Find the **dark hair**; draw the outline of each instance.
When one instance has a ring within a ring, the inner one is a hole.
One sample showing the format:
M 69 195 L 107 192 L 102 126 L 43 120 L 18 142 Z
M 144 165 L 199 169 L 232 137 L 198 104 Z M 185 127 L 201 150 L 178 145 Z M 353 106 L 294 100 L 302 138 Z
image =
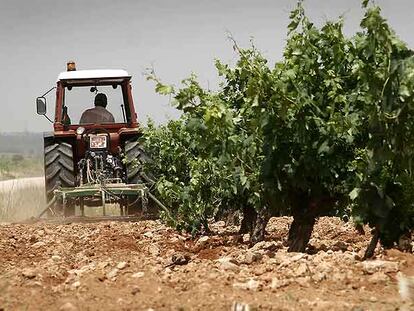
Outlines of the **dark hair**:
M 94 102 L 95 106 L 100 106 L 105 108 L 107 105 L 107 97 L 106 95 L 102 93 L 98 93 L 95 97 Z

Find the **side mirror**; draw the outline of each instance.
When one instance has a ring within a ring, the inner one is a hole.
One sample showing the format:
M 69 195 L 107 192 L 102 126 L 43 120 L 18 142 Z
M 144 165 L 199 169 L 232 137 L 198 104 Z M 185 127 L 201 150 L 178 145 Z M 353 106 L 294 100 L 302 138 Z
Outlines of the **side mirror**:
M 38 97 L 36 100 L 36 102 L 37 114 L 42 115 L 46 115 L 46 98 L 44 97 Z

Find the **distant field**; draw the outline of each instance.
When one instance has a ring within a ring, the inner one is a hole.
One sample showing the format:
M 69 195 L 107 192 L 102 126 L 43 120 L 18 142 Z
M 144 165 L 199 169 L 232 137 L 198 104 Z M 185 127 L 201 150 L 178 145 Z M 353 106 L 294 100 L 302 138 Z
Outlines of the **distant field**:
M 26 178 L 2 181 L 0 181 L 0 222 L 21 221 L 37 215 L 45 208 L 44 177 L 38 177 L 36 178 Z
M 34 177 L 43 176 L 44 173 L 43 168 L 43 157 L 40 155 L 9 154 L 0 154 L 0 180 L 4 180 L 11 179 L 29 177 Z
M 39 156 L 42 155 L 43 149 L 43 134 L 41 133 L 19 132 L 21 133 L 0 133 L 0 154 L 6 153 L 9 154 L 37 155 Z
M 43 209 L 45 205 L 43 176 L 44 174 L 43 166 L 42 143 L 42 134 L 30 133 L 2 133 L 0 136 L 0 222 L 6 222 L 23 220 L 36 215 Z M 36 180 L 30 177 L 41 177 Z

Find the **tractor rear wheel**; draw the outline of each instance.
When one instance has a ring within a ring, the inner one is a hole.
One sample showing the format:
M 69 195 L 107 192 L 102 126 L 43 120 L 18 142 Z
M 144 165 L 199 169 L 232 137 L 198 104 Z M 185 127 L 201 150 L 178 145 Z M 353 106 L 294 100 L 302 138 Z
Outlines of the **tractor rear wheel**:
M 146 182 L 142 177 L 144 163 L 149 160 L 149 159 L 141 145 L 136 139 L 132 140 L 125 141 L 125 149 L 127 184 L 141 184 Z M 130 196 L 127 201 L 128 206 L 127 210 L 129 215 L 135 215 L 143 213 L 143 203 L 141 198 Z M 147 205 L 148 211 L 152 212 L 154 205 L 153 201 L 149 199 Z
M 63 142 L 55 143 L 49 145 L 45 145 L 44 152 L 45 177 L 46 191 L 46 198 L 48 203 L 52 200 L 54 195 L 53 191 L 60 187 L 75 187 L 75 176 L 73 154 L 72 146 L 70 144 Z M 75 214 L 75 205 L 73 201 L 68 201 L 66 204 L 66 211 L 64 216 L 71 216 Z M 59 210 L 63 210 L 63 202 L 56 202 L 56 206 Z

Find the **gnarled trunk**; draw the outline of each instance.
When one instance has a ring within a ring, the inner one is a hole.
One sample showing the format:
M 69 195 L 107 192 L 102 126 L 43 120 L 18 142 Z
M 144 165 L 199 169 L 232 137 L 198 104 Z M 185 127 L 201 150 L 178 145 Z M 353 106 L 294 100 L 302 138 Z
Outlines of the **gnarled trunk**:
M 309 241 L 311 236 L 318 212 L 318 205 L 316 202 L 312 201 L 308 194 L 304 192 L 300 192 L 295 194 L 293 192 L 291 195 L 291 201 L 293 221 L 290 227 L 288 237 L 288 252 L 305 252 Z
M 239 233 L 240 234 L 246 234 L 248 233 L 252 234 L 255 222 L 257 217 L 257 213 L 253 207 L 249 206 L 244 206 L 243 209 L 243 218 L 240 226 Z
M 374 254 L 376 246 L 377 246 L 379 239 L 379 235 L 380 231 L 376 228 L 375 228 L 372 233 L 372 238 L 367 248 L 363 258 L 364 260 L 370 258 L 372 258 Z
M 256 220 L 254 224 L 253 230 L 250 237 L 250 245 L 253 245 L 259 242 L 264 240 L 266 227 L 270 218 L 267 208 L 262 208 L 257 214 Z
M 313 230 L 313 228 L 317 218 L 323 215 L 328 215 L 332 208 L 340 198 L 338 197 L 333 197 L 328 194 L 320 194 L 317 196 L 311 196 L 303 192 L 296 195 L 292 194 L 291 198 L 293 222 L 290 227 L 288 239 L 288 252 L 305 252 Z
M 305 252 L 312 233 L 313 229 L 316 219 L 313 215 L 308 215 L 308 218 L 306 214 L 300 216 L 296 215 L 290 227 L 288 238 L 289 252 Z

